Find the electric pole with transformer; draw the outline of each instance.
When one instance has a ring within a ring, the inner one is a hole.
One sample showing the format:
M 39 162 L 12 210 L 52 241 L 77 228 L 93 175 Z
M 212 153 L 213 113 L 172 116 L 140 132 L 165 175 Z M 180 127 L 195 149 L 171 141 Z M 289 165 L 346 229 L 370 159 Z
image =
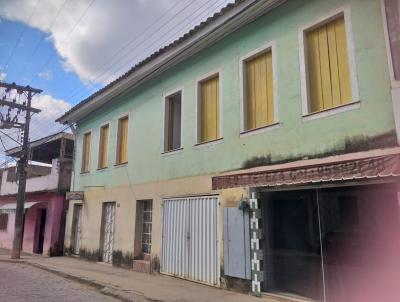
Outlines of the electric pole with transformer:
M 5 94 L 0 100 L 0 108 L 7 108 L 7 113 L 4 115 L 0 113 L 0 129 L 6 129 L 19 128 L 22 136 L 22 143 L 15 141 L 21 145 L 21 150 L 17 164 L 18 186 L 16 205 L 15 224 L 13 246 L 11 256 L 12 259 L 19 259 L 22 247 L 23 238 L 24 208 L 26 185 L 29 151 L 29 133 L 31 114 L 38 113 L 42 110 L 31 107 L 31 102 L 34 95 L 42 92 L 42 90 L 33 88 L 29 86 L 21 86 L 14 83 L 8 83 L 0 82 L 0 88 L 5 89 Z M 23 122 L 18 121 L 20 113 L 25 113 L 25 118 Z

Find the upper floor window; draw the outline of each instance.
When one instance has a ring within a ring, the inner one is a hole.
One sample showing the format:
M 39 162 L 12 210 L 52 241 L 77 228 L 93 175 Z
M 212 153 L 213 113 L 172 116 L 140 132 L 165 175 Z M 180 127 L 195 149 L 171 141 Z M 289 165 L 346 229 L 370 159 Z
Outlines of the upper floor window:
M 387 33 L 389 48 L 389 55 L 391 63 L 391 75 L 392 79 L 396 81 L 400 81 L 400 19 L 400 0 L 384 0 L 385 13 L 385 17 L 387 24 Z
M 198 143 L 203 143 L 212 141 L 220 138 L 220 103 L 219 80 L 219 74 L 215 74 L 203 80 L 201 80 L 198 84 Z
M 128 148 L 128 130 L 129 120 L 128 116 L 126 116 L 119 119 L 118 122 L 117 146 L 117 151 L 116 164 L 120 164 L 127 163 L 128 159 L 128 154 L 127 156 Z
M 180 91 L 165 97 L 165 101 L 164 132 L 164 152 L 167 152 L 179 149 L 181 148 L 181 127 L 182 105 L 182 92 Z
M 108 151 L 109 131 L 109 125 L 107 124 L 108 125 L 103 125 L 100 129 L 100 134 L 99 149 L 99 153 L 98 168 L 101 169 L 106 168 L 108 165 Z
M 2 214 L 0 214 L 0 231 L 5 231 L 7 230 L 8 222 L 8 214 L 4 213 Z
M 249 56 L 242 61 L 243 89 L 243 112 L 244 126 L 242 130 L 247 131 L 267 126 L 276 123 L 275 110 L 275 98 L 276 98 L 274 89 L 273 56 L 272 46 L 270 46 L 254 54 Z
M 81 172 L 84 173 L 89 172 L 90 153 L 91 137 L 91 132 L 88 132 L 83 135 L 83 140 L 82 159 Z
M 304 53 L 304 74 L 302 74 L 303 102 L 303 114 L 317 113 L 352 103 L 358 100 L 358 92 L 355 67 L 354 50 L 352 43 L 350 24 L 350 14 L 349 9 L 341 11 L 330 17 L 301 31 L 301 49 Z

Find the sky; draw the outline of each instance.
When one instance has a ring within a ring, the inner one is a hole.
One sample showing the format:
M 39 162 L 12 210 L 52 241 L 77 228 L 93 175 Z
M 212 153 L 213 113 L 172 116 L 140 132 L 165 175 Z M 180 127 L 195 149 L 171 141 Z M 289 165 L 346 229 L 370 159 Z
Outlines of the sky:
M 57 0 L 0 0 L 0 81 L 9 83 L 14 82 L 22 86 L 29 85 L 44 91 L 33 98 L 33 106 L 43 111 L 33 117 L 30 137 L 31 141 L 64 129 L 62 125 L 55 123 L 55 119 L 88 96 L 96 91 L 163 46 L 171 42 L 225 6 L 233 0 Z M 0 134 L 6 148 L 13 147 L 16 143 L 4 135 Z M 4 151 L 4 147 L 0 145 L 0 156 Z M 15 129 L 11 137 L 16 138 Z

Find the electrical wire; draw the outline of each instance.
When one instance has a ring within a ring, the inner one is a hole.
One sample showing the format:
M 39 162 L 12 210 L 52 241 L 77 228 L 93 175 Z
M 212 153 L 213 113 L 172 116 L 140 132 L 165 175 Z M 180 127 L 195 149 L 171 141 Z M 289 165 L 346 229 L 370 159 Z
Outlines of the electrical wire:
M 29 23 L 33 16 L 36 11 L 37 7 L 41 0 L 37 0 L 37 1 L 32 11 L 27 23 L 25 24 L 24 25 L 15 45 L 14 46 L 10 55 L 4 68 L 4 72 L 6 72 L 8 69 L 9 64 L 11 61 L 18 46 L 20 42 L 28 27 L 27 24 Z

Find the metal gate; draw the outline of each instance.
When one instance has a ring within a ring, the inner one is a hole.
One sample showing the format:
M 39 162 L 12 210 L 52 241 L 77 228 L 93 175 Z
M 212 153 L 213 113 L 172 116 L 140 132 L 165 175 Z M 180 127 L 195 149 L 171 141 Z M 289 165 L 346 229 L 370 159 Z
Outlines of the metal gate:
M 102 258 L 103 262 L 108 263 L 112 263 L 113 245 L 114 234 L 115 218 L 115 211 L 116 207 L 114 202 L 103 203 L 103 241 Z
M 165 199 L 163 205 L 163 229 L 161 267 L 161 272 L 167 274 L 208 284 L 218 286 L 219 284 L 219 263 L 218 240 L 218 197 L 213 196 L 211 197 L 196 197 L 172 199 Z
M 81 240 L 80 242 L 81 234 L 81 221 L 82 209 L 82 205 L 78 204 L 76 204 L 75 206 L 74 204 L 73 221 L 73 251 L 75 255 L 79 254 Z

